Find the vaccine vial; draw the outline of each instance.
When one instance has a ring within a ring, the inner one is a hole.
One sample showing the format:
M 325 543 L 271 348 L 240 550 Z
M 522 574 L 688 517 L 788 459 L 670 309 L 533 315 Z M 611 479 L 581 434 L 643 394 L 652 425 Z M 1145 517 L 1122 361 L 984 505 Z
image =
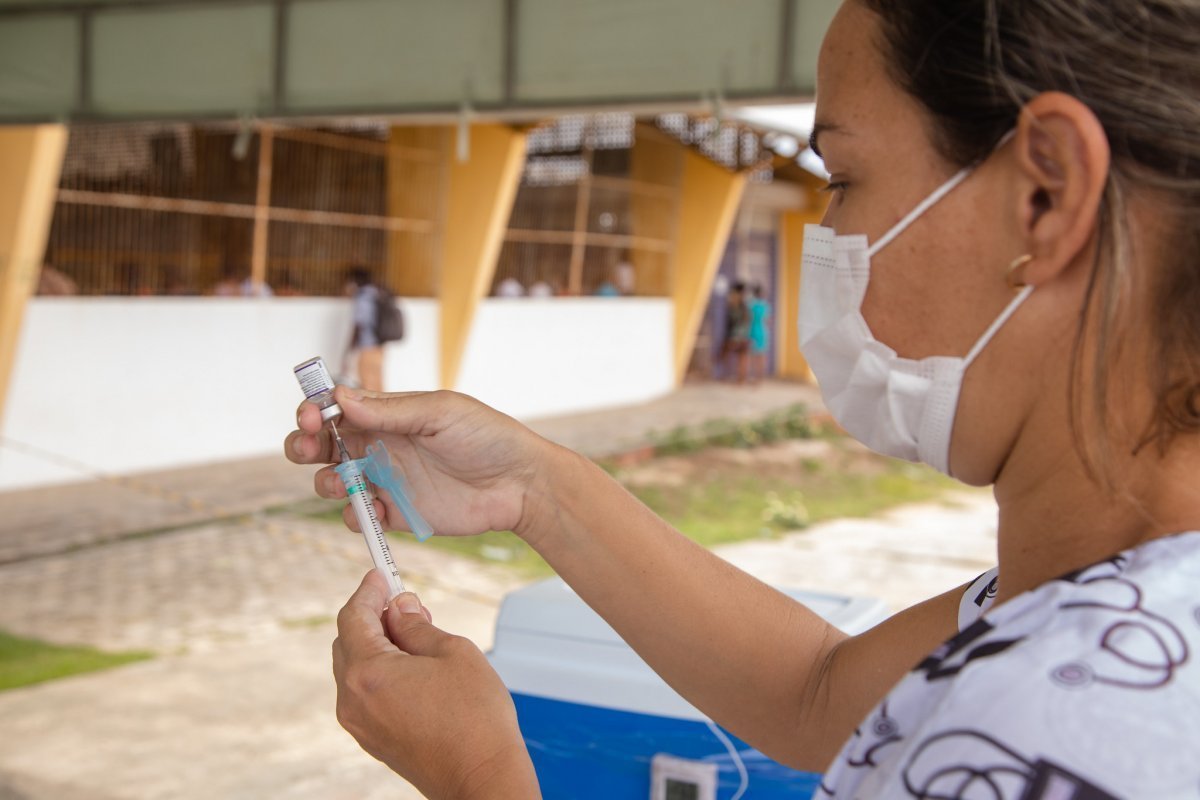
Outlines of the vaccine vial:
M 321 357 L 314 357 L 294 367 L 294 373 L 307 400 L 318 406 L 323 422 L 332 421 L 336 422 L 342 416 L 342 409 L 335 401 L 332 394 L 335 384 Z

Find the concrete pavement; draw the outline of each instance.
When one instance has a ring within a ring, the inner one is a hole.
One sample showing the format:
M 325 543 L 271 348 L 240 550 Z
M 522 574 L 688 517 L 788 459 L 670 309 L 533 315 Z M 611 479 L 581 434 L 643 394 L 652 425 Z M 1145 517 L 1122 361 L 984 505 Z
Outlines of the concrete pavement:
M 34 556 L 53 554 L 153 531 L 218 520 L 228 520 L 312 498 L 311 469 L 290 464 L 280 453 L 262 457 L 125 476 L 102 475 L 79 463 L 72 466 L 81 475 L 80 483 L 21 491 L 0 492 L 0 565 Z M 545 437 L 592 457 L 604 457 L 637 449 L 679 425 L 696 426 L 712 420 L 753 420 L 800 403 L 817 412 L 824 410 L 816 388 L 788 382 L 766 382 L 752 388 L 718 383 L 690 384 L 665 397 L 635 406 L 528 421 L 530 426 Z M 40 456 L 54 461 L 56 455 L 42 452 Z

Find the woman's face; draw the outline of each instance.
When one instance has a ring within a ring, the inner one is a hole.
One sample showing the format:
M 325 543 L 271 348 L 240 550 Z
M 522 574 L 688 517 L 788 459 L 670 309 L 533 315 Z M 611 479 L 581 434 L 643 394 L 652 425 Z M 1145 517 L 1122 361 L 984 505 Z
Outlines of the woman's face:
M 1004 281 L 1008 265 L 1021 254 L 1020 224 L 1011 210 L 1017 205 L 1011 179 L 1015 160 L 1005 145 L 975 169 L 968 178 L 872 258 L 871 275 L 861 310 L 875 338 L 895 349 L 901 357 L 964 356 L 1014 296 Z M 824 222 L 840 235 L 863 234 L 873 243 L 959 170 L 934 148 L 926 112 L 891 78 L 885 65 L 878 17 L 853 0 L 847 0 L 831 25 L 819 57 L 814 140 L 830 174 L 830 204 Z M 1019 312 L 967 371 L 959 417 L 967 405 L 975 416 L 1008 399 L 996 373 L 1006 365 L 1003 355 L 1007 330 L 1023 323 Z M 951 458 L 956 474 L 979 483 L 991 479 L 990 466 L 958 464 L 962 424 L 957 424 Z M 1006 445 L 998 442 L 971 442 L 971 449 L 995 454 Z
M 925 112 L 889 75 L 880 50 L 882 42 L 877 15 L 849 0 L 836 16 L 823 45 L 818 70 L 815 140 L 831 176 L 829 209 L 823 222 L 841 234 L 865 233 L 873 243 L 959 169 L 938 154 L 931 139 Z M 936 355 L 964 355 L 1012 296 L 1004 284 L 1005 267 L 1022 253 L 1007 251 L 1002 243 L 1005 231 L 997 230 L 1006 198 L 996 191 L 999 153 L 980 166 L 970 178 L 922 216 L 872 259 L 872 273 L 862 311 L 876 337 L 910 359 Z

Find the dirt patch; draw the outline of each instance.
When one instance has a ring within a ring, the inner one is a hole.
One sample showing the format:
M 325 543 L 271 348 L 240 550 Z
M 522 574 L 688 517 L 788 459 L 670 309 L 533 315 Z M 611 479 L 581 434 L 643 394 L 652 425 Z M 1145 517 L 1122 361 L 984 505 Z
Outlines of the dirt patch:
M 793 440 L 750 448 L 710 448 L 687 455 L 661 457 L 619 470 L 617 477 L 625 486 L 676 488 L 702 481 L 759 479 L 765 482 L 783 481 L 789 483 L 802 475 L 823 472 L 842 472 L 865 476 L 879 475 L 894 467 L 894 463 L 882 458 L 850 439 L 807 439 Z

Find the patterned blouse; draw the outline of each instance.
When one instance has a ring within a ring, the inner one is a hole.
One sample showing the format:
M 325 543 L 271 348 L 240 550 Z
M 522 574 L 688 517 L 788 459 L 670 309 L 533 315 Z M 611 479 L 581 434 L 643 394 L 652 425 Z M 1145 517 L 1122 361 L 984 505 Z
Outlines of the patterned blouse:
M 1113 798 L 1164 800 L 1200 799 L 1200 531 L 1153 540 L 1091 567 L 1047 583 L 993 608 L 997 579 L 995 569 L 977 579 L 964 595 L 959 614 L 959 632 L 911 671 L 867 717 L 828 770 L 815 798 L 845 800 L 1102 800 Z

